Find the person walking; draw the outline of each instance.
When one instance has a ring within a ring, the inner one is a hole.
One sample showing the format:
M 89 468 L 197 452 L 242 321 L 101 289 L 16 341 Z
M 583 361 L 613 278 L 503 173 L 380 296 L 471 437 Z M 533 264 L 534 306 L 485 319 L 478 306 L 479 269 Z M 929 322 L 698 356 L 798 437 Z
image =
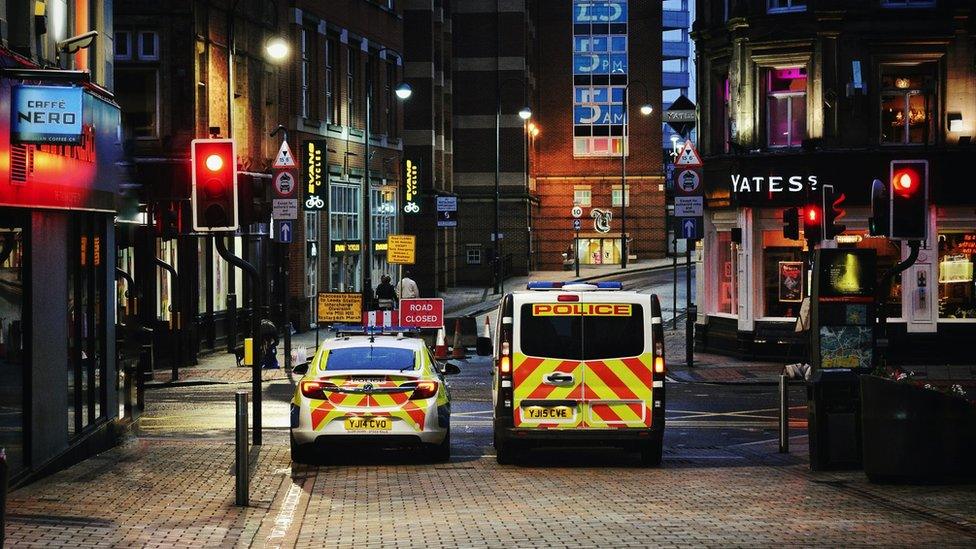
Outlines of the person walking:
M 395 288 L 391 283 L 391 277 L 384 273 L 381 277 L 381 282 L 377 287 L 375 293 L 379 309 L 384 310 L 391 310 L 395 309 L 395 304 L 397 296 Z
M 410 299 L 419 297 L 419 289 L 415 281 L 411 279 L 412 271 L 410 270 L 405 270 L 403 275 L 396 288 L 396 294 L 399 300 Z

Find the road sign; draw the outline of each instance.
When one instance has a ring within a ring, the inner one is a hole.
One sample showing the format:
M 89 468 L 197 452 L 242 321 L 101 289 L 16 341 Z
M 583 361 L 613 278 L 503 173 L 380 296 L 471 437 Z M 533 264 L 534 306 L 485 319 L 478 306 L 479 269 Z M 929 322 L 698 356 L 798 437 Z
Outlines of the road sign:
M 691 129 L 695 127 L 697 120 L 696 107 L 694 103 L 685 96 L 681 95 L 663 112 L 663 121 L 669 125 L 674 131 L 683 136 L 687 136 Z
M 298 198 L 282 199 L 275 198 L 272 202 L 272 217 L 276 220 L 294 220 L 298 219 Z
M 345 322 L 358 323 L 362 322 L 362 293 L 338 292 L 333 293 L 319 292 L 317 298 L 317 316 L 318 322 L 323 323 Z
M 672 122 L 678 123 L 695 122 L 697 119 L 695 110 L 666 110 L 663 115 L 663 121 L 670 124 Z
M 275 157 L 275 161 L 272 167 L 278 169 L 285 169 L 297 167 L 294 156 L 287 142 L 283 140 L 278 152 Z
M 297 198 L 297 191 L 298 187 L 297 178 L 297 172 L 292 169 L 275 169 L 273 176 L 273 189 L 277 198 Z
M 285 220 L 275 219 L 274 224 L 273 237 L 276 242 L 283 243 L 293 243 L 293 220 Z
M 579 219 L 573 219 L 573 229 L 578 232 L 581 228 L 581 220 Z
M 583 209 L 579 206 L 577 205 L 572 207 L 571 213 L 572 217 L 576 219 L 580 218 L 583 213 Z
M 696 217 L 703 216 L 703 209 L 704 197 L 700 196 L 676 196 L 674 199 L 674 215 L 677 217 Z
M 442 298 L 428 298 L 426 299 L 404 299 L 400 301 L 400 326 L 404 326 L 420 328 L 440 328 L 444 326 L 444 303 Z
M 675 217 L 675 230 L 678 238 L 684 238 L 690 240 L 701 240 L 703 237 L 703 222 L 702 217 Z
M 436 198 L 437 220 L 437 227 L 457 227 L 457 197 L 451 196 L 440 196 Z
M 702 161 L 700 156 L 689 139 L 685 144 L 674 163 L 676 167 L 680 168 L 683 167 L 702 167 Z
M 391 264 L 404 264 L 411 265 L 415 264 L 415 255 L 416 237 L 413 235 L 399 235 L 389 234 L 387 241 L 387 261 Z
M 702 180 L 700 170 L 695 168 L 687 168 L 678 170 L 675 180 L 675 194 L 679 195 L 694 196 L 698 196 L 703 194 Z

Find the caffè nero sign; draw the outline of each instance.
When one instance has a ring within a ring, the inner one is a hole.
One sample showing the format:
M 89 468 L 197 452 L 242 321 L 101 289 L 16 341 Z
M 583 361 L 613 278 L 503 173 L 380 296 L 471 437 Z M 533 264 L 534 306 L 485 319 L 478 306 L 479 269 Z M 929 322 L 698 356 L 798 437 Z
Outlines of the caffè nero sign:
M 743 195 L 753 193 L 765 195 L 780 193 L 803 193 L 807 191 L 819 191 L 818 175 L 771 175 L 749 176 L 741 174 L 730 174 L 731 189 L 734 194 Z

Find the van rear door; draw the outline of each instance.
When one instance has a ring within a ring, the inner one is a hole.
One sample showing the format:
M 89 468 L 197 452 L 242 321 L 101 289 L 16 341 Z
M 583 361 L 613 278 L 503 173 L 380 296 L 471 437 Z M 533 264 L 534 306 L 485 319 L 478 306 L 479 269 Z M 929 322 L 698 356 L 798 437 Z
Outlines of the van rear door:
M 575 303 L 550 302 L 546 303 L 522 303 L 516 310 L 513 363 L 513 397 L 514 425 L 521 428 L 568 429 L 580 427 L 583 419 L 581 411 L 582 391 L 584 373 L 581 361 L 583 332 L 582 319 L 574 307 Z M 556 299 L 555 294 L 542 294 L 547 298 Z

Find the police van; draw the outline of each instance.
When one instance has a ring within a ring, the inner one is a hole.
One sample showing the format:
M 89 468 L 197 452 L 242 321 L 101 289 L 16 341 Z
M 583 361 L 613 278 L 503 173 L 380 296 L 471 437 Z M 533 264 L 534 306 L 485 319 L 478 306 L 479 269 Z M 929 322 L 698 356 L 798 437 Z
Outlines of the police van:
M 580 283 L 531 282 L 526 290 L 505 295 L 499 304 L 493 344 L 493 410 L 494 444 L 498 463 L 512 463 L 523 452 L 539 445 L 578 446 L 615 446 L 640 451 L 642 465 L 655 467 L 661 463 L 665 415 L 665 386 L 664 337 L 658 296 L 623 290 L 620 282 Z

